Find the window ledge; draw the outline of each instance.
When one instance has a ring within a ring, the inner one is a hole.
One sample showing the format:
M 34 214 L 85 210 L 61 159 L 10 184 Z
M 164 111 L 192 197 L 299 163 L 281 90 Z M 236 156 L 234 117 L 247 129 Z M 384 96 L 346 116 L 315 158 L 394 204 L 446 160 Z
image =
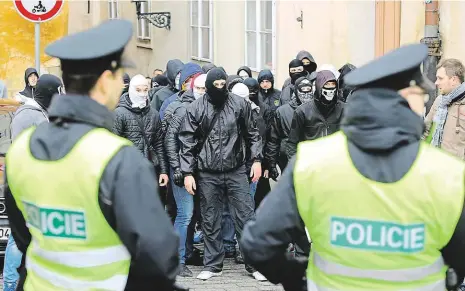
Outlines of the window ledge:
M 212 60 L 198 57 L 192 56 L 191 55 L 191 59 L 197 61 L 207 63 L 212 63 Z
M 140 48 L 148 49 L 152 50 L 153 49 L 151 45 L 150 40 L 146 40 L 138 39 L 137 42 L 136 46 Z

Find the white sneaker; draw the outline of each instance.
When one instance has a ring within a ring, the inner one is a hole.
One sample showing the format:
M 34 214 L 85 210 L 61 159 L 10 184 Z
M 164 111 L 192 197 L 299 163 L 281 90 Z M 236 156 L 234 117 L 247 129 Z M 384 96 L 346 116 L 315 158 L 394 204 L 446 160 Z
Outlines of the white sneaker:
M 256 271 L 252 273 L 252 275 L 256 280 L 261 282 L 268 281 L 265 276 L 263 276 L 260 272 Z
M 202 280 L 207 280 L 213 277 L 220 276 L 222 275 L 222 272 L 216 272 L 206 271 L 202 271 L 197 277 L 197 279 Z

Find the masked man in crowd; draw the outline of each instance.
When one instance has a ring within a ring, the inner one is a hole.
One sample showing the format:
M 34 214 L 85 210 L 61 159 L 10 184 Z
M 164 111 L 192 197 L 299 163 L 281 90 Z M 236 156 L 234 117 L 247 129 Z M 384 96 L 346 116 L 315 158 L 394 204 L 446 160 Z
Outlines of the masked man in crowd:
M 302 50 L 296 55 L 296 59 L 301 60 L 303 64 L 304 68 L 308 75 L 310 79 L 313 83 L 316 78 L 317 63 L 315 61 L 313 57 L 308 51 Z M 288 78 L 284 83 L 282 89 L 283 89 L 288 86 L 291 82 L 291 78 Z
M 152 91 L 153 96 L 149 96 L 151 103 L 152 108 L 153 108 L 159 112 L 164 101 L 174 94 L 180 90 L 179 86 L 180 72 L 182 69 L 184 64 L 179 59 L 174 59 L 169 61 L 168 61 L 166 69 L 166 76 L 168 79 L 169 85 L 164 87 L 156 92 Z
M 308 75 L 307 71 L 305 71 L 304 66 L 302 61 L 298 59 L 293 59 L 289 64 L 289 70 L 290 82 L 287 86 L 283 88 L 280 98 L 280 106 L 288 103 L 291 101 L 293 93 L 294 93 L 294 87 L 295 83 L 300 77 L 304 77 Z
M 248 174 L 246 170 L 246 147 L 251 151 L 250 159 L 254 161 L 250 175 L 254 183 L 261 177 L 261 139 L 254 121 L 250 104 L 242 98 L 228 92 L 226 86 L 227 74 L 219 68 L 213 68 L 207 75 L 205 84 L 206 90 L 206 95 L 192 103 L 188 108 L 179 137 L 181 143 L 180 154 L 180 167 L 184 177 L 184 184 L 187 191 L 192 195 L 200 195 L 202 226 L 205 247 L 204 258 L 204 270 L 198 275 L 197 279 L 206 280 L 222 274 L 224 255 L 223 240 L 221 236 L 221 216 L 223 212 L 223 200 L 227 198 L 230 206 L 233 210 L 237 236 L 240 238 L 244 224 L 254 217 L 253 201 L 249 191 Z M 246 270 L 260 280 L 262 275 L 246 265 Z

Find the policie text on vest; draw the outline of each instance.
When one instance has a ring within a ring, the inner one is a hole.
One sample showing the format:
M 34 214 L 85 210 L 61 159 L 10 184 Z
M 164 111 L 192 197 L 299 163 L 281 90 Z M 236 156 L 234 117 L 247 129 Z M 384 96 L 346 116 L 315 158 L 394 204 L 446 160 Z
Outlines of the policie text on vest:
M 425 226 L 423 223 L 413 224 L 400 224 L 391 222 L 370 220 L 352 219 L 340 217 L 331 217 L 331 229 L 330 233 L 331 244 L 335 246 L 372 251 L 394 252 L 409 253 L 419 252 L 424 249 L 425 241 Z
M 84 212 L 73 210 L 57 209 L 40 207 L 36 205 L 29 203 L 23 201 L 24 206 L 27 214 L 27 223 L 31 226 L 39 230 L 45 236 L 72 239 L 86 239 L 86 221 Z

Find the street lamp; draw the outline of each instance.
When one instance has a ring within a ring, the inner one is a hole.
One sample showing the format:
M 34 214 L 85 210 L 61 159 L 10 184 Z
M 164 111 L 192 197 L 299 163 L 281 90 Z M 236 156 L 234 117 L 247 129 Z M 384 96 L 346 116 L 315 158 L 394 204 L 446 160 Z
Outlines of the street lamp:
M 148 1 L 144 0 L 132 0 L 131 2 L 135 3 L 136 7 L 136 12 L 138 20 L 139 19 L 145 19 L 150 22 L 150 23 L 156 27 L 161 28 L 165 28 L 170 31 L 171 25 L 171 13 L 169 12 L 141 12 L 141 4 Z

